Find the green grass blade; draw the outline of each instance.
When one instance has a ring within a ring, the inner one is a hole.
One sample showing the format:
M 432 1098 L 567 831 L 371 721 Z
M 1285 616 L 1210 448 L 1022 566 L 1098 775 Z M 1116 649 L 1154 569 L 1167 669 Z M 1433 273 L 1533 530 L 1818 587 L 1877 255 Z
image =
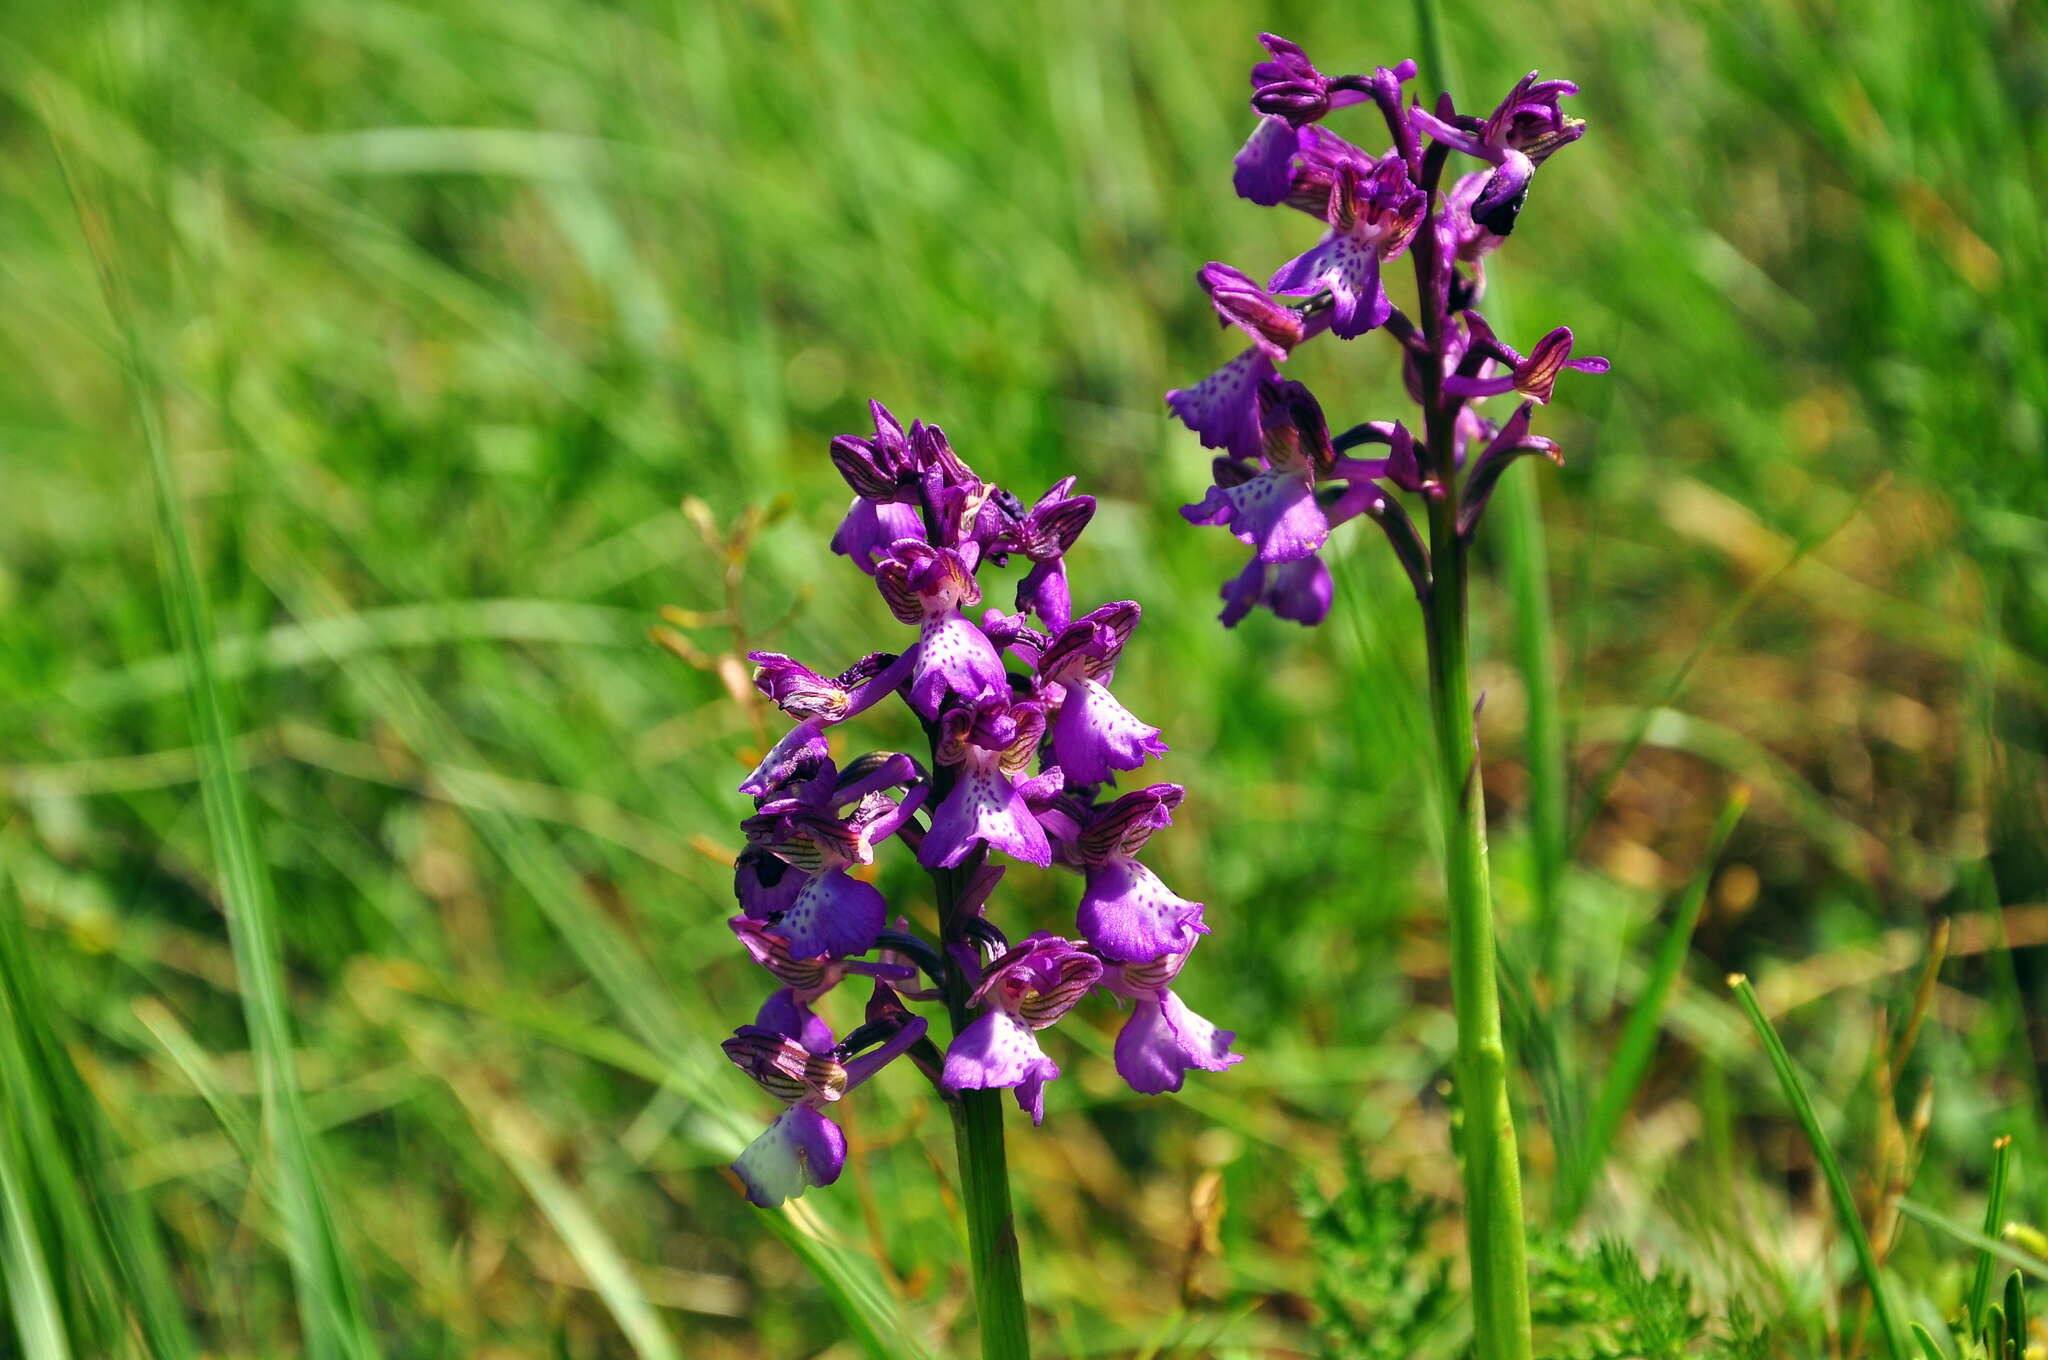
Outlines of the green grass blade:
M 1548 551 L 1542 516 L 1540 482 L 1523 475 L 1496 489 L 1491 505 L 1491 521 L 1498 534 L 1511 607 L 1513 653 L 1525 695 L 1525 757 L 1528 773 L 1529 821 L 1537 943 L 1534 963 L 1555 990 L 1559 985 L 1560 914 L 1557 895 L 1567 855 L 1568 792 L 1565 749 L 1559 710 L 1557 677 L 1553 656 L 1554 619 L 1549 584 Z
M 1922 1325 L 1916 1322 L 1908 1324 L 1925 1360 L 1948 1360 L 1929 1331 Z
M 44 1236 L 40 1259 L 58 1264 L 52 1279 L 69 1338 L 88 1349 L 117 1349 L 117 1339 L 140 1334 L 151 1356 L 177 1358 L 191 1355 L 195 1348 L 163 1258 L 162 1247 L 140 1197 L 123 1186 L 104 1112 L 79 1075 L 57 1026 L 60 1012 L 43 979 L 47 962 L 33 958 L 17 897 L 0 882 L 0 1072 L 6 1072 L 7 1099 L 0 1125 L 0 1155 L 12 1161 L 31 1232 L 38 1223 Z
M 1578 1216 L 1592 1183 L 1606 1159 L 1625 1112 L 1635 1096 L 1648 1069 L 1668 1002 L 1681 974 L 1715 868 L 1728 839 L 1747 807 L 1748 791 L 1739 787 L 1724 804 L 1698 868 L 1681 896 L 1678 907 L 1654 954 L 1647 980 L 1616 1044 L 1614 1056 L 1583 1132 L 1579 1158 L 1570 1169 L 1562 1203 L 1562 1217 L 1567 1223 Z
M 0 1142 L 0 1207 L 5 1219 L 4 1254 L 7 1294 L 22 1354 L 28 1360 L 67 1360 L 71 1354 L 52 1278 L 33 1220 L 23 1177 L 26 1168 L 17 1164 L 17 1149 L 11 1137 Z
M 1883 1280 L 1882 1273 L 1858 1211 L 1851 1187 L 1781 1040 L 1757 1000 L 1748 978 L 1736 973 L 1728 981 L 1740 1005 L 1756 1031 L 1787 1100 L 1807 1136 L 1828 1183 L 1841 1227 L 1849 1238 L 1868 1287 L 1889 1354 L 1896 1360 L 1910 1359 Z
M 2048 1282 L 2048 1263 L 2008 1243 L 1960 1223 L 1917 1201 L 1901 1197 L 1895 1205 L 1903 1215 L 1939 1231 L 1955 1240 L 2021 1272 Z
M 630 1264 L 582 1196 L 550 1166 L 531 1118 L 496 1097 L 480 1079 L 459 1069 L 443 1042 L 423 1029 L 405 1036 L 414 1053 L 449 1086 L 482 1138 L 513 1173 L 561 1239 L 641 1360 L 680 1360 L 682 1355 L 643 1289 Z
M 257 1061 L 267 1130 L 274 1140 L 278 1208 L 284 1222 L 307 1353 L 316 1360 L 357 1360 L 379 1354 L 362 1306 L 353 1264 L 346 1255 L 323 1184 L 291 1060 L 292 1040 L 272 891 L 242 777 L 228 691 L 214 670 L 211 607 L 190 543 L 160 411 L 156 369 L 123 287 L 102 225 L 66 171 L 68 183 L 108 312 L 120 337 L 124 374 L 147 457 L 171 625 L 187 670 L 191 720 L 201 759 L 202 802 L 215 855 L 247 1026 Z
M 2008 1136 L 2002 1136 L 1994 1142 L 1994 1162 L 1988 1194 L 1983 1233 L 1987 1239 L 1996 1240 L 2003 1224 L 2004 1205 L 2012 1156 L 2012 1139 Z M 1986 1308 L 1989 1301 L 1994 1255 L 1980 1248 L 1967 1297 L 1965 1318 L 1971 1333 L 1981 1332 Z

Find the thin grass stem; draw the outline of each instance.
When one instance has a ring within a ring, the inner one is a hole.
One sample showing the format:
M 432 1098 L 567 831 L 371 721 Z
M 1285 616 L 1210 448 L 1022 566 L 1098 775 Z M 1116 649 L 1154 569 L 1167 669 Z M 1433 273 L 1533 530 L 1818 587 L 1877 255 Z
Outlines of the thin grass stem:
M 1883 1280 L 1882 1273 L 1847 1178 L 1821 1126 L 1819 1118 L 1793 1066 L 1790 1055 L 1759 1004 L 1753 987 L 1745 975 L 1733 974 L 1727 981 L 1761 1041 L 1785 1096 L 1813 1148 L 1828 1185 L 1842 1229 L 1849 1238 L 1868 1288 L 1889 1355 L 1895 1360 L 1907 1360 L 1910 1354 Z M 1899 1206 L 1904 1213 L 1906 1203 L 1903 1199 Z

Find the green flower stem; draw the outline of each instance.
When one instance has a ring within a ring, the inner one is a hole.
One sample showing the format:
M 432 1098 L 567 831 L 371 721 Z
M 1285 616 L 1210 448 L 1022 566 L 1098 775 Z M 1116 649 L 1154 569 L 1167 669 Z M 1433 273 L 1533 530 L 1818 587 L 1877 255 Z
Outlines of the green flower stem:
M 1009 1186 L 1004 1138 L 1002 1090 L 965 1090 L 946 1097 L 954 1128 L 960 1189 L 968 1227 L 970 1261 L 983 1360 L 1030 1360 L 1028 1317 L 1023 1297 L 1020 1254 Z M 986 850 L 978 850 L 957 868 L 932 870 L 942 942 L 949 945 L 964 938 L 956 909 L 962 893 L 982 863 Z M 945 998 L 955 1036 L 974 1019 L 966 1001 L 972 989 L 949 948 L 945 950 Z M 932 747 L 934 780 L 930 806 L 937 808 L 950 789 L 955 771 L 937 761 L 937 730 L 926 724 Z
M 1030 1346 L 1021 1280 L 1021 1266 L 1006 1170 L 1001 1090 L 962 1091 L 952 1108 L 962 1196 L 968 1222 L 970 1256 L 984 1360 L 1029 1360 Z
M 1496 977 L 1485 823 L 1467 663 L 1465 548 L 1456 532 L 1454 499 L 1447 495 L 1430 507 L 1433 578 L 1428 623 L 1431 698 L 1443 792 L 1451 964 L 1457 1034 L 1456 1077 L 1463 1122 L 1461 1142 L 1475 1311 L 1476 1354 L 1488 1360 L 1526 1360 L 1532 1353 L 1520 1176 Z

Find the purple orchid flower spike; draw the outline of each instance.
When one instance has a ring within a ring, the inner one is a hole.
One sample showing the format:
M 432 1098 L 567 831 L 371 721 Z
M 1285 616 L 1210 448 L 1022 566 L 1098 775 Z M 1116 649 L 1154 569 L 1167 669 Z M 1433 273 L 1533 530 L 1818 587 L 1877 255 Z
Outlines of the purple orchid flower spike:
M 957 767 L 953 785 L 933 814 L 931 826 L 919 851 L 919 862 L 930 868 L 952 868 L 962 863 L 977 844 L 985 844 L 1023 862 L 1043 867 L 1050 863 L 1050 845 L 1015 779 L 1029 764 L 1045 728 L 1045 711 L 1039 703 L 986 699 L 969 708 L 951 708 L 941 720 L 936 758 L 942 766 Z
M 1559 375 L 1565 368 L 1594 375 L 1608 373 L 1610 362 L 1602 357 L 1570 358 L 1574 338 L 1570 328 L 1558 326 L 1539 340 L 1526 359 L 1496 339 L 1480 315 L 1472 311 L 1465 314 L 1472 336 L 1466 364 L 1474 354 L 1485 354 L 1508 366 L 1510 372 L 1490 377 L 1467 376 L 1461 371 L 1443 379 L 1442 390 L 1447 396 L 1471 400 L 1512 392 L 1538 404 L 1548 404 Z
M 1185 953 L 1208 928 L 1203 922 L 1203 904 L 1175 896 L 1137 857 L 1156 830 L 1171 824 L 1171 814 L 1185 795 L 1181 786 L 1161 783 L 1127 793 L 1108 804 L 1086 810 L 1062 857 L 1082 870 L 1086 882 L 1077 911 L 1077 927 L 1085 940 L 1106 960 L 1119 963 L 1145 960 L 1167 953 Z
M 983 1015 L 958 1033 L 946 1052 L 941 1082 L 946 1091 L 1014 1088 L 1017 1103 L 1037 1124 L 1043 1121 L 1043 1087 L 1061 1074 L 1058 1065 L 1042 1050 L 1035 1035 L 1068 1012 L 1103 977 L 1103 961 L 1076 943 L 1041 932 L 1025 939 L 987 969 L 968 1002 L 984 1010 Z
M 1234 1031 L 1222 1030 L 1187 1007 L 1169 986 L 1187 960 L 1186 950 L 1143 961 L 1105 967 L 1101 985 L 1112 993 L 1134 1000 L 1133 1010 L 1114 1043 L 1114 1056 L 1118 1073 L 1134 1091 L 1144 1095 L 1177 1092 L 1184 1083 L 1184 1074 L 1191 1070 L 1222 1071 L 1244 1060 L 1242 1055 L 1229 1052 L 1236 1038 Z
M 1329 539 L 1329 522 L 1316 497 L 1317 482 L 1334 468 L 1335 455 L 1319 403 L 1304 385 L 1275 379 L 1260 388 L 1263 469 L 1226 459 L 1215 461 L 1216 483 L 1202 502 L 1183 507 L 1181 514 L 1193 524 L 1226 526 L 1240 540 L 1258 549 L 1257 560 L 1269 564 L 1295 562 L 1313 554 Z
M 876 582 L 896 619 L 920 627 L 909 679 L 909 698 L 912 708 L 925 720 L 937 719 L 942 701 L 950 694 L 969 702 L 1006 693 L 1008 686 L 1001 660 L 990 640 L 960 611 L 981 601 L 981 591 L 973 570 L 979 549 L 938 547 L 917 539 L 899 540 L 876 566 Z
M 722 1045 L 731 1061 L 789 1106 L 736 1160 L 731 1168 L 756 1206 L 772 1209 L 812 1187 L 833 1185 L 843 1169 L 847 1152 L 844 1132 L 822 1110 L 840 1100 L 925 1036 L 927 1021 L 902 1012 L 902 1019 L 877 1047 L 859 1056 L 849 1056 L 845 1045 L 832 1045 L 830 1031 L 824 1030 L 822 1045 L 815 1031 L 800 1035 L 764 1024 L 743 1027 Z
M 1526 198 L 1535 169 L 1553 153 L 1584 135 L 1585 123 L 1562 113 L 1561 98 L 1579 93 L 1576 84 L 1562 80 L 1538 81 L 1536 71 L 1529 72 L 1484 122 L 1455 115 L 1446 96 L 1435 115 L 1416 107 L 1409 112 L 1412 124 L 1438 142 L 1491 164 L 1496 167 L 1470 207 L 1474 222 L 1503 237 L 1510 235 Z
M 1046 1083 L 1060 1074 L 1037 1035 L 1102 981 L 1107 957 L 1123 975 L 1167 978 L 1159 957 L 1180 958 L 1205 927 L 1202 905 L 1171 893 L 1135 856 L 1182 795 L 1164 784 L 1098 807 L 1104 785 L 1167 751 L 1158 731 L 1130 714 L 1108 689 L 1141 611 L 1121 600 L 1073 619 L 1067 557 L 1097 507 L 1065 476 L 1031 504 L 976 474 L 932 423 L 902 424 L 876 403 L 873 435 L 835 439 L 832 458 L 857 498 L 834 543 L 870 575 L 897 620 L 918 630 L 913 646 L 869 655 L 833 677 L 780 652 L 752 652 L 754 686 L 794 722 L 739 785 L 753 802 L 733 880 L 740 911 L 727 922 L 742 947 L 778 984 L 752 1020 L 723 1044 L 729 1058 L 787 1106 L 731 1167 L 752 1203 L 771 1207 L 842 1176 L 848 1141 L 829 1113 L 880 1066 L 907 1052 L 959 1118 L 965 1210 L 977 1241 L 1007 1229 L 988 1186 L 1004 1175 L 999 1117 L 1006 1088 L 1037 1123 Z M 1326 300 L 1288 306 L 1220 264 L 1203 272 L 1219 316 L 1248 334 L 1263 378 L 1246 391 L 1245 481 L 1284 468 L 1314 491 L 1325 473 L 1348 488 L 1331 501 L 1344 514 L 1353 479 L 1386 462 L 1337 458 L 1312 397 L 1271 379 L 1276 360 L 1329 325 Z M 1088 943 L 1038 934 L 1012 947 L 993 906 L 1010 860 L 1048 867 L 1057 843 L 1061 865 L 1084 878 L 1078 918 Z M 1135 1081 L 1160 1090 L 1190 1066 L 1216 1066 L 1229 1046 L 1164 992 L 1141 996 L 1132 982 Z M 918 716 L 930 744 L 930 765 L 887 750 L 835 761 L 841 726 L 894 695 Z M 891 906 L 869 871 L 888 842 L 900 841 L 929 873 L 938 931 L 930 938 Z M 1328 197 L 1332 164 L 1364 154 L 1311 127 L 1286 174 Z M 864 1024 L 838 1040 L 814 1006 L 854 975 L 874 983 Z M 982 605 L 986 570 L 1021 565 L 1014 614 Z M 909 1006 L 943 1005 L 955 1026 L 943 1055 Z M 1233 511 L 1256 537 L 1279 543 L 1255 492 Z M 985 1270 L 976 1289 L 1016 1295 L 1016 1278 Z
M 1168 751 L 1156 728 L 1140 722 L 1110 693 L 1108 686 L 1116 661 L 1142 614 L 1136 602 L 1121 601 L 1099 607 L 1064 630 L 1044 652 L 1037 668 L 1041 686 L 1059 686 L 1061 698 L 1051 726 L 1053 756 L 1068 786 L 1107 783 L 1117 771 L 1131 770 Z
M 1412 62 L 1360 76 L 1325 77 L 1295 45 L 1268 41 L 1272 59 L 1254 71 L 1254 107 L 1264 117 L 1235 162 L 1237 192 L 1259 203 L 1316 212 L 1327 228 L 1315 245 L 1279 268 L 1260 291 L 1235 270 L 1212 264 L 1200 277 L 1219 316 L 1250 335 L 1253 347 L 1193 388 L 1168 393 L 1170 407 L 1218 457 L 1214 489 L 1182 514 L 1197 524 L 1221 524 L 1254 550 L 1251 562 L 1221 590 L 1227 627 L 1260 608 L 1313 625 L 1329 615 L 1333 583 L 1323 555 L 1334 530 L 1353 518 L 1370 518 L 1388 538 L 1411 583 L 1429 639 L 1431 700 L 1445 807 L 1444 847 L 1453 972 L 1459 979 L 1457 1073 L 1468 1118 L 1463 1137 L 1478 1345 L 1506 1354 L 1532 1353 L 1526 1251 L 1508 1075 L 1492 1052 L 1500 1030 L 1491 902 L 1484 888 L 1485 831 L 1467 644 L 1473 537 L 1506 467 L 1528 453 L 1560 460 L 1556 442 L 1531 432 L 1532 413 L 1550 400 L 1562 371 L 1607 372 L 1606 359 L 1572 357 L 1573 332 L 1559 326 L 1523 357 L 1500 341 L 1475 310 L 1491 259 L 1514 228 L 1538 166 L 1585 131 L 1561 106 L 1578 87 L 1530 73 L 1486 119 L 1459 114 L 1447 93 L 1428 108 L 1402 102 Z M 1200 909 L 1144 879 L 1127 893 L 1091 874 L 1079 928 L 1107 963 L 1101 986 L 1136 1003 L 1115 1048 L 1119 1071 L 1139 1091 L 1178 1090 L 1187 1071 L 1228 1066 L 1233 1037 L 1187 1009 L 1168 986 L 1201 925 Z M 1277 370 L 1322 316 L 1340 339 L 1382 329 L 1421 419 L 1356 423 L 1332 441 L 1305 391 L 1283 406 Z M 1084 845 L 1097 819 L 1129 808 L 1122 800 L 1099 813 L 1088 786 L 1038 807 L 1066 865 L 1088 862 Z M 1368 96 L 1387 126 L 1392 148 L 1374 157 L 1325 126 L 1342 93 Z M 1415 316 L 1394 307 L 1381 278 L 1384 263 L 1405 253 L 1415 273 Z M 1497 428 L 1475 403 L 1513 393 L 1515 413 Z M 1445 182 L 1451 152 L 1474 156 L 1484 168 Z M 1420 498 L 1428 514 L 1411 516 L 1404 497 Z M 1288 297 L 1304 300 L 1295 317 L 1280 309 Z
M 1410 180 L 1407 165 L 1397 157 L 1388 157 L 1369 169 L 1350 163 L 1338 166 L 1327 203 L 1328 232 L 1321 242 L 1277 271 L 1267 286 L 1275 294 L 1307 296 L 1328 290 L 1332 303 L 1331 331 L 1341 338 L 1354 338 L 1385 324 L 1393 310 L 1381 281 L 1380 264 L 1404 253 L 1422 221 L 1429 197 Z

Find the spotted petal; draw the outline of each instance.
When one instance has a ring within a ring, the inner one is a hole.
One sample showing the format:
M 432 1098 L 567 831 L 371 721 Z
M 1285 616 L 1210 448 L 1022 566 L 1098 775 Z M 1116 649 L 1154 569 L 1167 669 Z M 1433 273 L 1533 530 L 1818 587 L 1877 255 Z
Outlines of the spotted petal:
M 1162 989 L 1155 999 L 1140 999 L 1117 1039 L 1114 1051 L 1118 1072 L 1135 1091 L 1150 1095 L 1181 1090 L 1184 1072 L 1194 1068 L 1216 1072 L 1242 1061 L 1242 1055 L 1229 1053 L 1236 1034 L 1221 1030 L 1186 1007 L 1172 991 Z
M 1043 1052 L 1032 1029 L 1016 1017 L 999 1010 L 989 1010 L 959 1033 L 948 1047 L 941 1075 L 941 1086 L 948 1091 L 1014 1088 L 1019 1106 L 1032 1116 L 1034 1125 L 1043 1121 L 1043 1084 L 1060 1076 L 1060 1068 Z

